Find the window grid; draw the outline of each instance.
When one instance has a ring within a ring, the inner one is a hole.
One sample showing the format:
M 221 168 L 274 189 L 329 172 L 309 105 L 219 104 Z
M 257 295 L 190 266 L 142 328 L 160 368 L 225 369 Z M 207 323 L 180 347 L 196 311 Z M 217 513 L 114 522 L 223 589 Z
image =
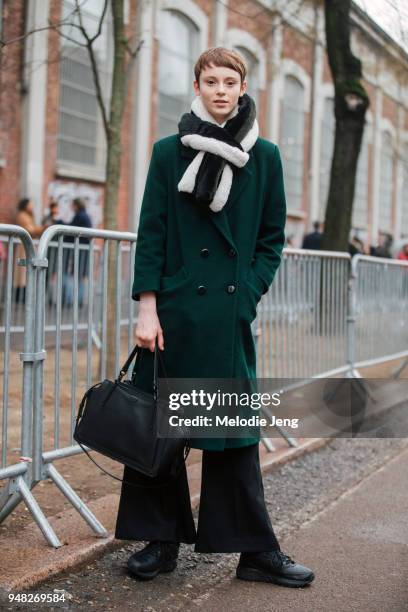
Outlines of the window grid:
M 353 227 L 359 229 L 366 229 L 368 225 L 368 158 L 369 144 L 371 141 L 371 125 L 366 125 L 364 130 L 360 153 L 357 168 L 355 190 L 352 223 Z
M 330 181 L 331 166 L 334 148 L 335 132 L 334 99 L 326 97 L 324 101 L 323 115 L 322 119 L 321 140 L 320 162 L 319 179 L 319 220 L 324 222 Z
M 393 183 L 393 159 L 392 136 L 387 132 L 383 132 L 381 146 L 381 167 L 380 171 L 379 218 L 379 230 L 383 232 L 392 232 L 392 205 Z
M 304 161 L 303 157 L 304 141 L 304 87 L 298 80 L 291 76 L 285 76 L 283 104 L 282 105 L 282 129 L 280 141 L 283 161 L 285 180 L 285 187 L 290 209 L 301 210 L 302 206 L 303 180 L 303 169 Z
M 178 132 L 178 124 L 183 113 L 189 112 L 192 101 L 195 95 L 193 86 L 194 72 L 194 59 L 198 52 L 198 30 L 193 22 L 180 12 L 176 11 L 164 10 L 161 14 L 161 37 L 159 53 L 159 77 L 158 116 L 157 137 L 161 138 Z
M 258 107 L 259 99 L 259 69 L 260 71 L 259 61 L 256 56 L 244 47 L 238 46 L 233 47 L 237 52 L 243 56 L 245 63 L 247 67 L 247 74 L 246 79 L 248 83 L 247 92 L 254 100 L 256 107 Z
M 57 158 L 60 165 L 67 164 L 81 172 L 89 170 L 104 174 L 106 158 L 106 140 L 92 75 L 92 71 L 87 50 L 73 42 L 62 39 L 64 43 L 61 48 L 59 116 Z M 101 83 L 105 87 L 103 92 L 105 108 L 108 108 L 111 82 L 111 62 L 112 30 L 110 17 L 107 13 L 100 37 L 95 47 L 95 51 Z M 92 7 L 94 12 L 90 12 L 90 3 L 85 2 L 82 6 L 83 21 L 88 33 L 93 34 L 98 24 L 103 5 L 102 0 L 96 0 Z M 76 6 L 71 0 L 63 0 L 63 18 L 73 20 L 72 12 Z M 75 27 L 66 25 L 64 33 L 78 42 L 83 42 L 82 36 Z

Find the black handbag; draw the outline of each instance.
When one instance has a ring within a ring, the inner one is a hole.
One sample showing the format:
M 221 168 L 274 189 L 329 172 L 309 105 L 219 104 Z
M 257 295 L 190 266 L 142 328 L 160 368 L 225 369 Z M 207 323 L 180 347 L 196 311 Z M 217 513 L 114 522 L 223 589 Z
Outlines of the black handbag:
M 80 403 L 73 437 L 92 461 L 103 471 L 112 477 L 131 486 L 144 486 L 118 478 L 98 465 L 83 446 L 84 445 L 129 467 L 143 475 L 158 479 L 158 486 L 169 484 L 175 480 L 181 471 L 190 449 L 188 434 L 188 428 L 181 426 L 171 427 L 171 437 L 159 437 L 158 432 L 162 436 L 169 431 L 167 405 L 158 396 L 157 376 L 158 368 L 158 354 L 165 374 L 164 364 L 158 346 L 156 337 L 154 356 L 153 395 L 135 386 L 133 381 L 123 379 L 140 347 L 135 346 L 115 381 L 106 379 L 87 390 Z

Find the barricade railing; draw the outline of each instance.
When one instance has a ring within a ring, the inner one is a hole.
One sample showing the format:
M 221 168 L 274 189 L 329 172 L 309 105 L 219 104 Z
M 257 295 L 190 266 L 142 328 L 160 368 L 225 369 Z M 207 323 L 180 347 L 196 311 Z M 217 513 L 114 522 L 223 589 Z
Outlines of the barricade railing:
M 283 250 L 283 261 L 269 290 L 262 298 L 258 310 L 258 326 L 259 330 L 257 371 L 258 377 L 269 378 L 309 378 L 318 376 L 327 377 L 347 370 L 346 355 L 347 325 L 347 284 L 351 258 L 347 253 L 308 250 L 288 248 Z
M 262 378 L 295 379 L 299 385 L 305 380 L 318 377 L 328 377 L 344 373 L 348 370 L 347 359 L 347 331 L 348 283 L 351 257 L 347 253 L 286 248 L 283 252 L 281 265 L 269 290 L 262 298 L 259 305 L 255 329 L 257 340 L 257 377 Z M 297 447 L 297 442 L 284 427 L 275 426 L 277 430 L 290 446 Z M 272 439 L 264 437 L 261 441 L 270 452 L 275 448 Z
M 0 233 L 8 255 L 0 260 L 1 287 L 0 292 L 0 333 L 4 338 L 4 354 L 1 480 L 8 482 L 0 496 L 0 522 L 24 499 L 50 545 L 57 547 L 61 544 L 30 491 L 42 480 L 51 479 L 99 537 L 105 537 L 108 533 L 55 466 L 57 461 L 83 452 L 72 438 L 79 399 L 90 386 L 106 377 L 108 360 L 116 372 L 133 347 L 137 303 L 130 298 L 132 288 L 136 234 L 56 225 L 46 229 L 38 244 L 37 252 L 29 235 L 21 227 L 0 225 Z M 360 377 L 357 368 L 365 364 L 408 355 L 406 329 L 408 263 L 361 256 L 351 259 L 347 253 L 284 249 L 282 262 L 270 290 L 262 297 L 254 327 L 257 343 L 257 376 L 264 378 L 284 378 L 302 380 L 339 375 Z M 25 343 L 21 354 L 23 374 L 21 404 L 13 403 L 13 419 L 21 424 L 21 461 L 15 462 L 9 452 L 9 430 L 10 346 L 11 330 L 16 328 L 17 316 L 24 333 L 15 335 Z M 15 295 L 13 284 L 16 266 L 14 254 L 15 242 L 22 242 L 26 256 L 20 261 L 26 268 L 25 291 Z M 116 286 L 114 296 L 108 294 L 108 271 L 114 274 Z M 376 345 L 372 338 L 381 328 L 383 323 L 386 341 Z M 21 319 L 21 306 L 12 311 L 13 296 L 23 307 L 25 316 Z M 294 447 L 297 443 L 280 428 L 281 435 Z M 272 440 L 261 438 L 267 448 L 273 450 Z M 108 334 L 111 341 L 111 353 L 107 354 Z M 392 315 L 392 325 L 387 323 L 387 313 Z
M 358 369 L 387 361 L 406 358 L 393 374 L 397 378 L 408 364 L 408 262 L 399 260 L 356 255 L 352 261 L 350 280 L 353 300 L 350 306 L 350 318 L 352 322 L 348 344 L 349 354 L 349 366 L 351 375 L 358 377 L 362 376 Z
M 0 230 L 3 237 L 0 259 L 1 305 L 1 317 L 4 329 L 2 340 L 3 352 L 2 393 L 1 450 L 0 481 L 5 481 L 0 497 L 0 523 L 23 500 L 50 544 L 56 545 L 59 541 L 53 537 L 47 521 L 32 493 L 33 419 L 33 396 L 36 382 L 35 369 L 46 358 L 43 349 L 35 350 L 35 315 L 36 271 L 38 262 L 31 237 L 25 229 L 11 225 L 1 225 Z M 11 330 L 16 317 L 20 318 L 19 324 L 23 326 L 24 333 L 23 342 L 11 344 Z M 23 310 L 12 308 L 24 292 Z M 23 367 L 18 366 L 17 355 L 19 348 L 23 350 L 18 354 Z M 15 455 L 16 451 L 19 457 L 17 462 Z
M 46 279 L 46 287 L 47 297 L 45 305 L 46 332 L 56 331 L 57 280 L 56 267 L 57 263 L 58 243 L 53 241 L 49 245 L 48 256 L 48 263 Z M 61 305 L 61 329 L 66 332 L 73 331 L 71 316 L 73 305 L 73 274 L 69 269 L 64 272 L 61 290 L 62 294 Z M 8 331 L 11 335 L 24 333 L 23 317 L 24 311 L 24 287 L 15 287 L 13 293 L 13 311 L 15 315 L 15 319 Z M 86 309 L 82 309 L 82 302 L 86 303 L 88 292 L 87 285 L 88 279 L 86 275 L 80 283 L 79 304 L 79 316 L 78 331 L 87 330 L 87 323 L 84 313 Z M 74 253 L 74 243 L 63 243 L 63 269 L 73 263 Z M 0 279 L 3 278 L 7 258 L 1 258 L 2 249 L 6 249 L 7 243 L 7 236 L 0 235 Z M 95 282 L 94 291 L 94 303 L 98 304 L 101 297 L 102 288 Z M 4 307 L 5 293 L 5 285 L 0 284 L 0 309 Z M 101 341 L 95 328 L 92 335 L 96 347 L 101 348 Z M 101 257 L 99 245 L 95 244 L 94 249 L 94 256 L 96 261 Z M 90 249 L 88 245 L 79 244 L 80 256 Z M 125 315 L 120 322 L 121 327 L 128 327 L 128 320 Z M 0 334 L 5 331 L 4 325 L 0 319 Z M 33 244 L 37 251 L 39 239 L 34 239 Z M 121 245 L 121 250 L 128 251 L 129 245 Z
M 108 326 L 114 337 L 114 372 L 118 372 L 122 361 L 127 357 L 133 345 L 136 303 L 130 297 L 133 277 L 133 264 L 136 234 L 103 230 L 73 228 L 66 226 L 52 226 L 46 230 L 40 240 L 38 251 L 39 259 L 46 261 L 52 248 L 54 254 L 56 282 L 55 324 L 49 334 L 45 320 L 46 268 L 39 269 L 37 282 L 39 294 L 36 314 L 37 346 L 47 346 L 49 359 L 38 372 L 38 394 L 35 398 L 37 406 L 43 406 L 43 418 L 34 418 L 33 443 L 33 476 L 36 481 L 50 478 L 100 537 L 106 536 L 106 531 L 55 467 L 55 461 L 83 452 L 72 438 L 78 404 L 86 389 L 106 377 L 108 356 L 107 350 Z M 113 307 L 109 310 L 114 316 L 108 319 L 108 283 L 109 255 L 113 248 L 113 253 L 116 288 Z M 69 297 L 72 307 L 65 315 L 70 328 L 69 334 L 62 332 L 62 301 L 68 297 L 63 285 L 69 286 Z M 45 407 L 41 393 L 46 392 L 53 405 Z M 69 252 L 64 249 L 65 240 L 73 240 L 73 248 Z M 64 370 L 70 374 L 68 382 L 62 385 Z M 100 339 L 99 348 L 95 346 L 94 337 L 96 332 Z M 82 322 L 87 322 L 84 330 L 79 329 L 80 313 Z M 128 325 L 123 329 L 120 323 L 125 317 Z

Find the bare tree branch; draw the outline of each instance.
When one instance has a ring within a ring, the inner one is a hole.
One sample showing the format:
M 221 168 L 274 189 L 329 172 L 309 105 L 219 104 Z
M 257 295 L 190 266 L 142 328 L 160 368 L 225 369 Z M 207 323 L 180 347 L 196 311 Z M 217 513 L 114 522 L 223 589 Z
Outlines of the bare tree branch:
M 34 28 L 20 36 L 4 41 L 0 39 L 0 49 L 5 46 L 19 42 L 38 32 L 45 31 L 43 30 L 53 29 L 54 25 L 52 22 L 48 21 L 49 26 Z M 62 27 L 64 25 L 75 25 L 69 21 L 65 22 L 64 20 L 56 24 L 58 27 Z M 76 9 L 75 7 L 67 16 L 66 19 L 68 20 L 75 13 Z M 84 0 L 85 4 L 86 0 Z
M 92 37 L 89 36 L 87 31 L 83 24 L 83 18 L 81 8 L 79 5 L 79 1 L 75 0 L 76 7 L 75 11 L 78 16 L 79 22 L 79 27 L 84 37 L 87 41 L 88 45 L 92 45 L 95 40 L 101 35 L 103 23 L 106 13 L 108 4 L 108 0 L 105 0 L 104 5 L 99 21 L 98 28 L 96 34 Z
M 134 61 L 144 43 L 142 39 L 134 50 L 132 50 L 127 40 L 125 47 L 130 56 L 125 71 L 125 88 L 126 94 L 128 93 L 131 74 L 132 69 L 134 64 Z
M 97 32 L 93 37 L 89 37 L 88 33 L 83 23 L 81 8 L 78 0 L 75 0 L 76 8 L 76 12 L 78 16 L 80 30 L 87 42 L 86 46 L 89 56 L 95 85 L 96 95 L 101 112 L 106 138 L 109 139 L 110 128 L 106 109 L 102 91 L 101 81 L 93 46 L 94 41 L 100 36 L 102 29 L 102 25 L 107 9 L 108 0 L 105 1 Z

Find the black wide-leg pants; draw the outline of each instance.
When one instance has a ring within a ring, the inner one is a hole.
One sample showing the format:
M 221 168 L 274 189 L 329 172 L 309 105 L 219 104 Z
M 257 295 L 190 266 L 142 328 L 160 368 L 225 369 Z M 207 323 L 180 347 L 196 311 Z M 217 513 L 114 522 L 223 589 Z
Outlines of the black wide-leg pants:
M 253 445 L 219 451 L 203 451 L 200 504 L 197 531 L 193 518 L 186 470 L 185 466 L 176 480 L 169 485 L 157 487 L 147 486 L 155 484 L 155 480 L 140 474 L 125 466 L 123 479 L 142 486 L 135 487 L 123 482 L 116 526 L 115 537 L 119 539 L 149 541 L 156 540 L 195 543 L 195 552 L 213 553 L 220 552 L 250 552 L 275 550 L 281 548 L 274 533 L 265 503 L 263 485 L 259 459 L 259 443 Z

